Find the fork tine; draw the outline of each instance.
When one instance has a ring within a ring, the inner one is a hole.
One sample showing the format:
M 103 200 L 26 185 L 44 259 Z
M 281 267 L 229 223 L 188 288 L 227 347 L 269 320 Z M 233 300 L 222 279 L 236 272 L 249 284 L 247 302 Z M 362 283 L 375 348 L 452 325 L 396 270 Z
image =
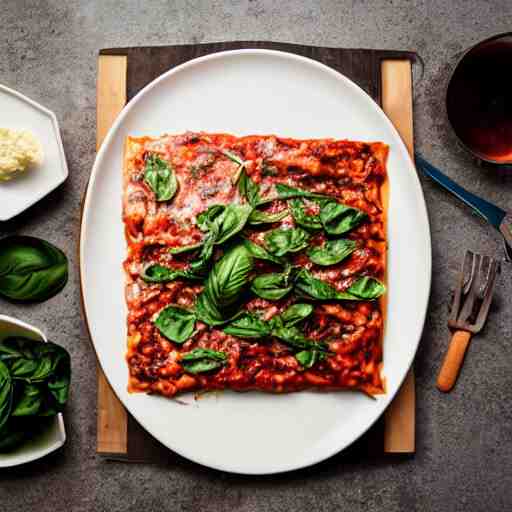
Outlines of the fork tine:
M 463 293 L 468 293 L 464 291 L 468 283 L 471 283 L 474 273 L 474 255 L 471 251 L 467 250 L 458 276 L 457 285 L 455 289 L 450 316 L 448 322 L 449 326 L 457 321 L 457 316 L 460 310 L 460 306 Z M 469 269 L 469 276 L 467 276 L 467 272 Z
M 482 257 L 478 254 L 474 254 L 475 264 L 475 270 L 469 291 L 465 300 L 462 308 L 457 318 L 457 322 L 459 325 L 467 322 L 473 311 L 474 305 L 476 300 L 478 296 L 480 276 L 481 274 L 481 267 Z
M 479 332 L 482 328 L 486 320 L 490 307 L 493 295 L 494 288 L 496 281 L 496 277 L 500 269 L 499 262 L 493 259 L 490 263 L 489 270 L 483 292 L 483 300 L 481 305 L 475 322 L 473 326 L 472 331 L 475 333 Z

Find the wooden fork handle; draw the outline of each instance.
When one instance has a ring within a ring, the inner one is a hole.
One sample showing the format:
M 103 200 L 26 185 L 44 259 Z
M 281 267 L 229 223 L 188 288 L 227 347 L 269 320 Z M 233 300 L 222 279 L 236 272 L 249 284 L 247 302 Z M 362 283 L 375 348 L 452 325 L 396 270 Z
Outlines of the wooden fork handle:
M 440 391 L 449 392 L 453 387 L 456 381 L 464 359 L 465 354 L 471 338 L 471 333 L 466 331 L 459 330 L 454 332 L 451 339 L 449 347 L 444 359 L 437 381 L 437 386 Z

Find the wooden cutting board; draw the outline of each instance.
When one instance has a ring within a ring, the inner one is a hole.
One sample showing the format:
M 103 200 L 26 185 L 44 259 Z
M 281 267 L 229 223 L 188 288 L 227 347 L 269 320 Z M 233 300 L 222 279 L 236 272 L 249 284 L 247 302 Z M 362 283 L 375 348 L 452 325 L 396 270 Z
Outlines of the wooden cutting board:
M 267 42 L 237 42 L 161 47 L 125 48 L 101 50 L 98 63 L 97 98 L 97 150 L 111 125 L 128 100 L 148 83 L 165 71 L 192 58 L 222 50 L 242 48 L 266 48 L 292 52 L 318 60 L 338 70 L 356 82 L 380 104 L 401 135 L 412 156 L 413 150 L 412 78 L 412 63 L 416 58 L 415 53 L 381 50 L 370 50 L 326 48 Z M 172 458 L 173 454 L 155 440 L 134 421 L 114 394 L 101 369 L 98 366 L 98 389 L 97 452 L 112 458 L 131 461 L 160 461 Z M 371 429 L 356 445 L 368 453 L 377 451 L 389 453 L 413 453 L 415 449 L 415 393 L 414 374 L 412 368 L 408 373 L 402 387 L 385 414 L 384 420 Z

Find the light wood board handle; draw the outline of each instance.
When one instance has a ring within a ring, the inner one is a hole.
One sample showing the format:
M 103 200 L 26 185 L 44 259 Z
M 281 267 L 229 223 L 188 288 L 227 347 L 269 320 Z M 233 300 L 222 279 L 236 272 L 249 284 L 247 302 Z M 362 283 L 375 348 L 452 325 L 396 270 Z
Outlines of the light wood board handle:
M 437 381 L 437 386 L 440 391 L 449 392 L 453 387 L 456 381 L 464 359 L 465 354 L 471 338 L 471 332 L 459 330 L 454 333 L 451 339 L 449 347 L 444 359 Z

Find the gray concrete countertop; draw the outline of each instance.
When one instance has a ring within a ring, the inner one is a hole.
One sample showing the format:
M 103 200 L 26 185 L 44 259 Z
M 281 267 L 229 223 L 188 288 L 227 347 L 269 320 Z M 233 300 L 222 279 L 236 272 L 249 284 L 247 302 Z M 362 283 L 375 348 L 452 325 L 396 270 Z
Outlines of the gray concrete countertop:
M 425 75 L 415 90 L 415 128 L 417 149 L 465 186 L 504 207 L 511 208 L 512 175 L 479 168 L 455 142 L 444 113 L 444 93 L 451 68 L 464 49 L 482 39 L 510 29 L 511 0 L 359 1 L 242 0 L 222 1 L 81 2 L 77 0 L 3 0 L 0 11 L 0 81 L 54 110 L 60 122 L 70 173 L 67 183 L 17 219 L 0 225 L 0 234 L 23 233 L 46 238 L 65 250 L 72 262 L 71 280 L 63 292 L 43 305 L 18 306 L 0 300 L 0 311 L 35 324 L 72 353 L 74 372 L 72 396 L 66 416 L 68 439 L 65 448 L 39 462 L 0 473 L 0 510 L 5 511 L 51 511 L 182 510 L 212 512 L 379 510 L 491 511 L 512 510 L 512 351 L 511 268 L 505 267 L 489 325 L 472 345 L 455 392 L 442 397 L 433 385 L 448 340 L 446 324 L 449 296 L 463 251 L 468 248 L 490 254 L 501 251 L 498 237 L 475 216 L 427 180 L 421 178 L 431 220 L 433 248 L 433 280 L 431 301 L 424 333 L 415 365 L 417 378 L 417 455 L 403 459 L 384 457 L 350 460 L 338 457 L 305 471 L 265 478 L 232 476 L 179 460 L 171 466 L 134 465 L 104 461 L 95 454 L 96 410 L 96 383 L 95 360 L 80 315 L 76 253 L 80 201 L 94 159 L 96 56 L 103 47 L 210 42 L 224 40 L 271 40 L 316 45 L 417 50 L 426 62 Z

